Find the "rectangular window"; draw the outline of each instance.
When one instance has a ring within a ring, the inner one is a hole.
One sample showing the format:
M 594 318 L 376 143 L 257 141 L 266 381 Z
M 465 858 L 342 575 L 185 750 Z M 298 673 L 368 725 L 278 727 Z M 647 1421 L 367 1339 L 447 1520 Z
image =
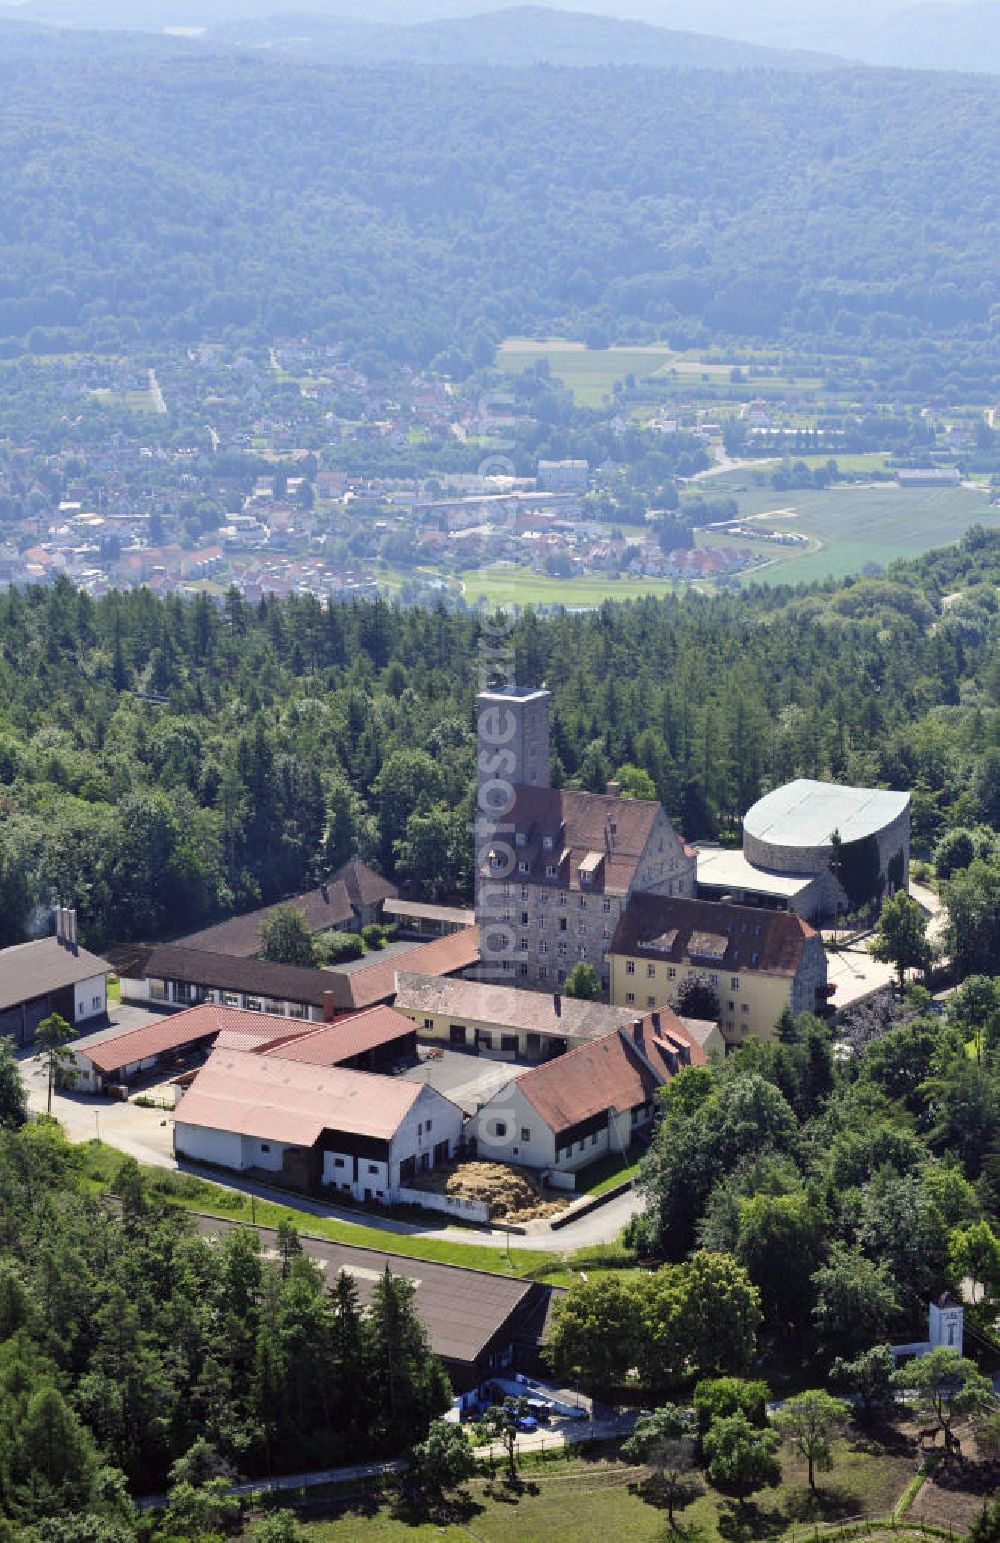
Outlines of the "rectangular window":
M 343 1169 L 345 1166 L 345 1160 L 341 1157 L 334 1157 L 334 1169 Z
M 545 864 L 545 874 L 546 878 L 556 878 L 556 867 L 552 864 Z
M 520 896 L 521 900 L 525 900 L 528 898 L 529 892 L 528 886 L 522 885 L 520 888 Z
M 522 859 L 519 860 L 518 869 L 520 873 L 527 873 L 529 870 L 529 866 L 526 860 Z
M 667 974 L 670 980 L 676 979 L 677 973 L 676 968 L 672 967 L 668 967 Z
M 506 1137 L 507 1131 L 506 1123 L 498 1120 L 494 1125 L 494 1133 L 497 1138 L 502 1138 Z
M 434 1025 L 434 1020 L 430 1018 L 424 1018 L 423 1025 L 425 1031 L 433 1031 Z
M 291 1002 L 288 1008 L 288 1016 L 293 1019 L 305 1019 L 307 1015 L 307 1010 L 304 1004 Z
M 545 916 L 539 915 L 537 919 L 537 926 L 539 930 L 545 930 Z
M 603 908 L 604 912 L 611 912 L 611 901 L 608 897 L 603 900 Z
M 523 847 L 526 843 L 526 836 L 523 831 L 519 831 L 516 833 L 515 840 L 516 846 Z
M 531 1139 L 531 1132 L 530 1128 L 522 1127 L 520 1131 L 520 1139 L 522 1143 L 528 1143 Z
M 238 994 L 231 992 L 222 992 L 222 1004 L 228 1007 L 237 1007 L 239 1004 L 239 998 Z
M 587 909 L 587 898 L 581 894 L 578 901 L 580 909 Z
M 260 1153 L 270 1153 L 271 1148 L 269 1143 L 260 1142 Z
M 558 951 L 559 957 L 566 957 L 567 949 L 567 945 L 563 942 L 558 943 Z
M 651 979 L 655 979 L 656 975 L 656 968 L 655 964 L 647 964 L 647 978 Z
M 631 976 L 635 974 L 635 960 L 627 960 L 626 965 L 626 974 Z
M 552 850 L 552 836 L 543 836 L 542 843 L 544 850 Z
M 501 1037 L 501 1050 L 505 1052 L 511 1052 L 516 1053 L 518 1046 L 517 1034 L 503 1034 Z
M 731 977 L 731 989 L 735 991 L 735 990 L 739 990 L 739 976 Z
M 543 955 L 548 953 L 548 942 L 544 940 L 539 943 L 539 953 Z
M 537 972 L 537 978 L 540 982 L 546 980 L 547 976 L 547 971 L 545 967 L 540 967 Z
M 369 1175 L 377 1175 L 379 1171 L 378 1165 L 370 1163 L 367 1166 L 367 1171 Z
M 559 917 L 559 928 L 560 932 L 565 932 L 567 929 L 567 919 L 564 917 Z
M 262 1011 L 262 1004 L 260 998 L 249 996 L 245 996 L 245 1009 L 258 1012 Z
M 432 1120 L 428 1119 L 425 1123 L 425 1131 L 429 1133 L 432 1129 Z
M 628 992 L 626 997 L 627 1005 L 634 1005 L 635 1001 L 635 992 Z
M 529 952 L 529 940 L 526 938 L 521 938 L 519 944 L 520 952 Z
M 529 968 L 526 962 L 519 963 L 519 974 L 523 977 L 527 977 L 529 972 Z
M 750 1008 L 748 1003 L 744 1002 L 741 1005 L 741 1015 L 749 1015 Z
M 559 896 L 559 902 L 560 906 L 565 906 L 567 903 L 567 896 L 565 891 L 560 891 Z
M 522 910 L 520 914 L 520 921 L 522 926 L 527 926 L 529 922 L 529 913 Z
M 646 1004 L 649 1009 L 654 1009 L 656 1006 L 656 1000 L 655 996 L 647 996 L 646 1000 Z

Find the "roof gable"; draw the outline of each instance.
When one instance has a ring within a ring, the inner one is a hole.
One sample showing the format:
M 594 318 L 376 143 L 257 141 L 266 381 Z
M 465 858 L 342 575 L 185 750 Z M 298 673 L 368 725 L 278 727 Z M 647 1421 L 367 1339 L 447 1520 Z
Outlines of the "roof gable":
M 715 967 L 787 976 L 795 976 L 808 940 L 816 935 L 814 929 L 795 913 L 710 901 L 639 893 L 632 896 L 615 932 L 611 952 L 711 968 Z

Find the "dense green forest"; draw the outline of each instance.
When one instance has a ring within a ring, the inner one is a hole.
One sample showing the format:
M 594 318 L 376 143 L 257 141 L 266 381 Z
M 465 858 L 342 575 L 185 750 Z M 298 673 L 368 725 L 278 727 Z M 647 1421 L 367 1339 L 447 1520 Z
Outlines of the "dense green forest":
M 991 81 L 972 77 L 852 70 L 822 74 L 535 68 L 465 72 L 408 65 L 311 67 L 244 54 L 65 40 L 48 50 L 0 59 L 0 272 L 0 343 L 7 354 L 192 339 L 223 333 L 260 340 L 302 332 L 344 343 L 377 374 L 380 362 L 462 356 L 468 368 L 486 362 L 507 333 L 553 331 L 600 341 L 665 337 L 678 345 L 774 338 L 877 356 L 894 380 L 929 390 L 950 379 L 987 394 L 997 379 L 996 293 L 997 187 L 990 153 L 1000 109 Z
M 57 899 L 77 906 L 90 943 L 162 936 L 305 887 L 355 851 L 427 894 L 469 895 L 478 618 L 472 613 L 399 609 L 381 601 L 324 607 L 309 597 L 251 607 L 233 590 L 220 609 L 208 599 L 160 601 L 144 590 L 94 601 L 64 582 L 0 597 L 0 919 L 8 942 Z M 742 813 L 767 788 L 799 774 L 913 790 L 915 852 L 930 857 L 941 837 L 957 827 L 973 831 L 971 857 L 989 853 L 1000 822 L 1000 670 L 997 648 L 1000 537 L 974 528 L 958 546 L 891 569 L 886 576 L 798 590 L 757 590 L 605 606 L 589 615 L 519 616 L 512 631 L 521 683 L 547 682 L 554 694 L 554 779 L 595 790 L 623 767 L 639 767 L 687 837 L 736 836 Z
M 185 1214 L 146 1194 L 136 1163 L 126 1158 L 112 1186 L 121 1204 L 92 1195 L 81 1177 L 81 1151 L 68 1146 L 54 1123 L 18 1125 L 8 1042 L 0 1042 L 0 1539 L 12 1538 L 4 1517 L 30 1528 L 31 1543 L 115 1543 L 132 1536 L 132 1496 L 171 1490 L 175 1535 L 198 1536 L 215 1530 L 192 1491 L 240 1472 L 265 1474 L 395 1453 L 425 1435 L 431 1419 L 451 1403 L 450 1383 L 413 1312 L 411 1282 L 388 1274 L 378 1283 L 370 1309 L 361 1312 L 354 1280 L 342 1273 L 330 1288 L 287 1224 L 280 1229 L 275 1259 L 265 1258 L 255 1229 L 235 1228 L 216 1241 L 199 1234 Z

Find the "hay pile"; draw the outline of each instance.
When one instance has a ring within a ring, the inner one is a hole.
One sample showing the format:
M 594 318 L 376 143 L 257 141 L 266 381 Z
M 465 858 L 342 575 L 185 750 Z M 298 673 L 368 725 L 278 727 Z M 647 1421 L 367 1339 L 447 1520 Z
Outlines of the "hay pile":
M 527 1171 L 497 1162 L 481 1161 L 463 1161 L 421 1176 L 419 1187 L 464 1198 L 485 1201 L 489 1206 L 491 1219 L 518 1222 L 555 1215 L 566 1208 L 569 1198 L 545 1196 L 539 1181 Z

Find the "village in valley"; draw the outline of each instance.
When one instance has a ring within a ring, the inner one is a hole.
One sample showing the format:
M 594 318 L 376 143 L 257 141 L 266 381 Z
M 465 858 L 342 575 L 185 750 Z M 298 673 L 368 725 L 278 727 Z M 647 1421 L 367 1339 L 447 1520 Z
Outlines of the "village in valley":
M 730 367 L 650 348 L 578 354 L 574 345 L 504 346 L 494 366 L 455 381 L 443 370 L 378 367 L 338 345 L 280 338 L 264 350 L 203 342 L 148 360 L 103 355 L 30 356 L 0 369 L 0 521 L 0 575 L 6 583 L 48 583 L 62 574 L 94 596 L 143 585 L 158 595 L 222 594 L 232 585 L 247 599 L 304 594 L 344 600 L 372 595 L 460 605 L 522 597 L 541 608 L 672 589 L 690 581 L 707 586 L 847 570 L 860 554 L 873 514 L 895 522 L 901 545 L 869 548 L 876 562 L 993 515 L 992 460 L 979 429 L 990 422 L 988 407 L 952 409 L 943 399 L 882 402 L 848 359 L 829 381 L 792 373 L 778 354 Z

